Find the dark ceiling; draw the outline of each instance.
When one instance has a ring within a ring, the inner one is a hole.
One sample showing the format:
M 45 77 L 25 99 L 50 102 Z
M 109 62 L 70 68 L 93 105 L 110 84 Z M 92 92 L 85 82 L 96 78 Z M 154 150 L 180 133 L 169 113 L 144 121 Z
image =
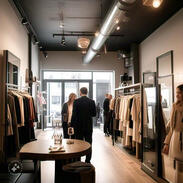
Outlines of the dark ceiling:
M 62 18 L 61 14 L 63 13 L 64 33 L 77 31 L 82 32 L 96 32 L 110 7 L 114 1 L 112 0 L 17 0 L 20 4 L 25 12 L 36 33 L 41 45 L 46 50 L 74 50 L 72 51 L 79 50 L 77 46 L 77 36 L 66 36 L 66 47 L 60 45 L 61 37 L 53 37 L 53 34 L 58 34 L 63 33 L 63 29 L 59 28 L 60 21 Z M 131 43 L 139 43 L 142 41 L 156 29 L 181 8 L 183 7 L 183 0 L 164 0 L 161 6 L 157 10 L 151 7 L 147 7 L 142 5 L 142 0 L 136 0 L 136 2 L 131 8 L 128 13 L 130 19 L 128 22 L 120 24 L 121 28 L 120 31 L 112 33 L 122 36 L 110 36 L 106 42 L 107 50 L 109 51 L 113 51 L 125 49 L 128 49 Z M 92 42 L 93 37 L 89 37 Z

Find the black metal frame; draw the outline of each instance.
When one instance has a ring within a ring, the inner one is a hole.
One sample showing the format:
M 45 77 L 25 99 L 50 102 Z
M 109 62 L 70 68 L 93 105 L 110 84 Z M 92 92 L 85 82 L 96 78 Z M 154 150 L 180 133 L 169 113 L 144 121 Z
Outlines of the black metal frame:
M 46 84 L 49 82 L 60 82 L 61 84 L 62 100 L 61 107 L 64 101 L 65 94 L 64 90 L 65 92 L 65 83 L 70 82 L 86 83 L 85 82 L 89 83 L 89 97 L 92 98 L 93 98 L 93 93 L 92 80 L 81 80 L 83 79 L 79 80 L 75 80 L 77 79 L 72 80 L 71 78 L 71 80 L 55 79 L 51 80 L 53 79 L 45 79 L 44 81 L 43 79 L 43 84 L 42 88 L 44 92 L 46 89 Z M 43 131 L 45 127 L 44 124 L 44 120 L 42 120 L 43 122 L 42 127 Z M 43 119 L 45 115 L 46 115 L 44 111 L 43 112 Z M 48 106 L 47 107 L 48 109 Z
M 10 54 L 14 56 L 15 58 L 20 59 L 17 57 L 13 55 L 15 54 L 13 54 L 9 51 L 8 50 L 4 50 L 3 53 L 4 60 L 5 66 L 6 72 L 5 70 L 6 74 L 4 83 L 5 85 L 5 89 L 4 93 L 5 97 L 5 109 L 4 113 L 5 119 L 5 126 L 4 131 L 5 129 L 4 145 L 4 150 L 5 166 L 7 170 L 8 157 L 7 156 L 7 135 L 8 123 L 7 114 L 8 108 L 7 110 L 8 100 L 8 91 L 9 87 L 13 88 L 14 89 L 18 89 L 18 85 L 10 84 L 8 82 L 8 55 Z
M 156 58 L 156 62 L 157 76 L 157 80 L 162 78 L 171 77 L 172 77 L 172 102 L 174 102 L 174 68 L 173 61 L 174 63 L 173 56 L 173 50 L 172 50 L 168 52 L 163 54 Z M 159 76 L 159 65 L 158 62 L 159 64 L 159 59 L 165 56 L 168 56 L 166 55 L 170 55 L 171 63 L 171 73 L 163 76 Z

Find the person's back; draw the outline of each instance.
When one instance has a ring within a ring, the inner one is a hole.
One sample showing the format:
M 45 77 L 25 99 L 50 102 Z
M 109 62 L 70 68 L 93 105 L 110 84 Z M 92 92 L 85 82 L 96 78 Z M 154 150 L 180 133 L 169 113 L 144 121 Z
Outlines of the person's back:
M 96 108 L 94 100 L 88 98 L 87 95 L 87 88 L 84 87 L 80 89 L 80 93 L 81 97 L 79 99 L 75 100 L 73 107 L 73 113 L 71 122 L 71 126 L 73 126 L 75 131 L 75 135 L 76 139 L 84 140 L 92 144 L 92 136 L 93 128 L 92 117 L 96 116 Z M 86 162 L 89 163 L 90 163 L 91 157 L 91 153 L 86 156 Z
M 92 132 L 93 128 L 92 119 L 92 117 L 96 116 L 96 112 L 95 103 L 91 98 L 90 100 L 87 96 L 83 96 L 74 101 L 74 106 L 76 106 L 78 107 L 73 109 L 76 111 L 73 111 L 73 122 L 75 127 L 77 131 L 82 132 Z

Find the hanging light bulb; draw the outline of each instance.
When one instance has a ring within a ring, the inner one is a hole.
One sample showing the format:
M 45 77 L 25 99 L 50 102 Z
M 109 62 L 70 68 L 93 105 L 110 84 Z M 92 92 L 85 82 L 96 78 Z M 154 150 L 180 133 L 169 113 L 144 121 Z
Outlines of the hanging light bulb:
M 158 8 L 161 4 L 161 1 L 159 0 L 154 0 L 153 2 L 153 6 L 154 8 Z

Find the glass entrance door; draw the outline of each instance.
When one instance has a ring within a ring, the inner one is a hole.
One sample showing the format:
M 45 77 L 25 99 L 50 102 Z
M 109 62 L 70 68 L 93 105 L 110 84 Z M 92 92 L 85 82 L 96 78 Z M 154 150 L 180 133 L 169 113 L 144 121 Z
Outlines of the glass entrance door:
M 48 82 L 46 83 L 47 103 L 46 115 L 45 117 L 46 123 L 46 127 L 52 127 L 52 120 L 55 119 L 62 121 L 61 120 L 61 109 L 63 101 L 62 96 L 63 96 L 62 91 L 62 82 Z
M 91 97 L 92 97 L 91 88 L 90 82 L 88 81 L 89 82 L 85 82 L 77 81 L 73 82 L 67 81 L 69 82 L 64 82 L 64 102 L 67 102 L 69 98 L 70 93 L 74 93 L 78 96 L 76 97 L 80 97 L 80 88 L 85 87 L 88 89 L 88 95 L 86 96 Z
M 80 88 L 82 87 L 86 87 L 88 90 L 88 97 L 92 98 L 92 82 L 90 81 L 78 81 L 74 80 L 74 81 L 55 80 L 55 81 L 46 80 L 44 81 L 43 90 L 46 91 L 46 102 L 47 100 L 46 110 L 44 113 L 44 127 L 52 127 L 53 121 L 54 120 L 60 120 L 61 122 L 61 115 L 62 107 L 63 103 L 67 102 L 69 98 L 70 93 L 74 93 L 78 96 L 76 97 L 80 97 Z

